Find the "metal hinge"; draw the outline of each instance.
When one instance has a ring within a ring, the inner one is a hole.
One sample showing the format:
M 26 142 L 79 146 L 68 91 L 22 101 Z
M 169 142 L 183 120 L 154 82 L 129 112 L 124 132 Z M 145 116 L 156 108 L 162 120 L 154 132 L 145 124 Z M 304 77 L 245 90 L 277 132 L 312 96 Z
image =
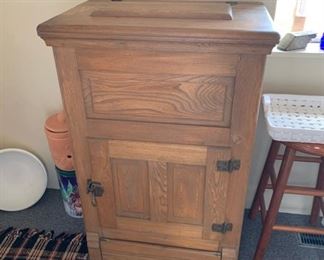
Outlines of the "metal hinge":
M 240 160 L 230 160 L 226 161 L 218 160 L 217 163 L 217 167 L 216 167 L 218 171 L 234 172 L 233 171 L 235 170 L 239 170 L 240 168 L 241 163 Z
M 95 182 L 90 179 L 88 179 L 87 182 L 87 193 L 91 193 L 92 195 L 92 199 L 91 201 L 93 206 L 97 206 L 96 197 L 101 197 L 103 195 L 104 191 L 104 190 L 101 183 L 99 182 Z
M 229 231 L 232 231 L 233 227 L 233 225 L 234 224 L 225 222 L 221 224 L 215 224 L 217 223 L 212 224 L 212 231 L 215 232 L 223 233 L 223 234 Z

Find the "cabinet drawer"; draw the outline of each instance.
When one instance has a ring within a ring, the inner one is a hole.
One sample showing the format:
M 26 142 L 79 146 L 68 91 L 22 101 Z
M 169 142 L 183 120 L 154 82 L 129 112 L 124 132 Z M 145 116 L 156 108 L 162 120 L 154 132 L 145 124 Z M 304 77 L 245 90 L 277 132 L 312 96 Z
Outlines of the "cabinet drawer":
M 158 53 L 154 55 L 148 52 L 140 53 L 135 52 L 124 54 L 115 59 L 116 54 L 108 52 L 111 56 L 107 56 L 107 52 L 102 52 L 101 56 L 96 52 L 84 52 L 79 55 L 79 67 L 81 71 L 84 99 L 88 118 L 93 118 L 164 123 L 213 126 L 229 126 L 231 113 L 237 58 L 235 55 L 229 55 L 201 54 L 197 55 L 190 53 L 172 54 Z
M 128 242 L 124 241 L 110 240 L 101 240 L 101 246 L 103 259 L 114 260 L 195 260 L 199 259 L 210 260 L 221 260 L 221 254 L 216 252 L 211 252 L 198 250 L 184 249 L 172 247 L 161 246 L 143 243 Z

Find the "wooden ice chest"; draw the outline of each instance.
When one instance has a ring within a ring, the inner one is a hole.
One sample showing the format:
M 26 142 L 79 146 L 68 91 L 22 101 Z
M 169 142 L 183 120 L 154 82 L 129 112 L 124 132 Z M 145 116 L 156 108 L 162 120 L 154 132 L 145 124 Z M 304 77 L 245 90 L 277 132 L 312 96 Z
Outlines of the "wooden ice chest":
M 239 246 L 245 198 L 260 98 L 262 77 L 266 57 L 278 40 L 278 34 L 273 31 L 271 20 L 264 6 L 260 4 L 175 1 L 171 2 L 133 1 L 89 1 L 38 26 L 38 34 L 53 48 L 62 95 L 72 137 L 75 161 L 84 214 L 89 250 L 92 259 L 126 260 L 196 260 L 237 259 Z

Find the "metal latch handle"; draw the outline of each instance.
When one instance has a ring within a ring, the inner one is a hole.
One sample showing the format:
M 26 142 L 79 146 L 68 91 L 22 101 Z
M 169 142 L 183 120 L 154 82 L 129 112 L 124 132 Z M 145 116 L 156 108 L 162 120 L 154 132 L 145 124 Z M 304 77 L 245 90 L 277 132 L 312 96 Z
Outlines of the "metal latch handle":
M 212 224 L 212 231 L 215 232 L 223 233 L 224 234 L 229 231 L 232 231 L 233 227 L 233 225 L 234 224 L 225 222 L 221 224 L 215 224 L 217 223 Z
M 93 180 L 89 179 L 87 181 L 87 193 L 91 193 L 92 197 L 91 202 L 93 206 L 97 206 L 96 196 L 97 197 L 101 197 L 103 195 L 104 191 L 104 190 L 101 183 L 99 182 L 91 181 Z
M 230 159 L 232 160 L 225 161 L 221 160 L 217 161 L 216 168 L 219 171 L 225 171 L 230 173 L 236 170 L 239 170 L 241 166 L 241 162 L 242 161 L 238 160 Z

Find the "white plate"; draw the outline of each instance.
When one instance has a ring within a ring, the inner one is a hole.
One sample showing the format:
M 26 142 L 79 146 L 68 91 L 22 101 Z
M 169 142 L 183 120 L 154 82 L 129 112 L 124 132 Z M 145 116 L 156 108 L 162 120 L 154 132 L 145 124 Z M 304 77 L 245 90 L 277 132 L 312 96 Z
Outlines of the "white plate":
M 18 149 L 4 149 L 0 151 L 0 210 L 11 211 L 16 211 L 25 209 L 35 204 L 42 196 L 46 190 L 47 182 L 47 172 L 42 162 L 34 155 L 24 150 Z

